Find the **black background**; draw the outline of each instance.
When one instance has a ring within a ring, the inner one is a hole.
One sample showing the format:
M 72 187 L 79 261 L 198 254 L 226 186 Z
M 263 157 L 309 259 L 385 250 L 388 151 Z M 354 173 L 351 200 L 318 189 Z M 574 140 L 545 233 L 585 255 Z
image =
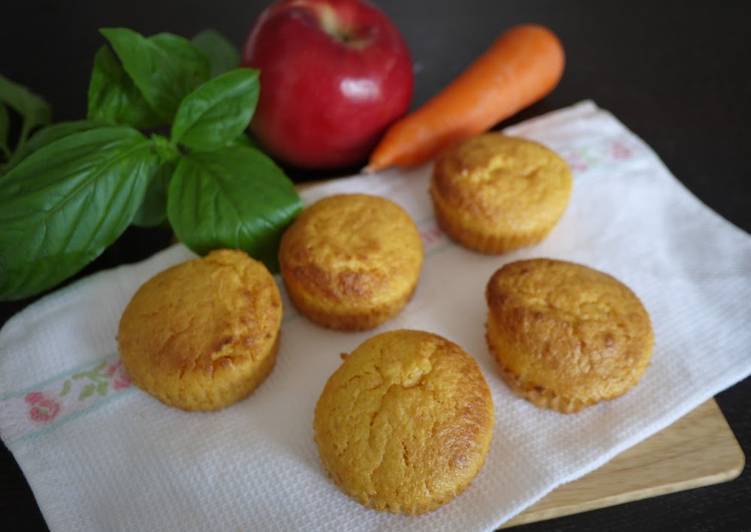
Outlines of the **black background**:
M 675 175 L 705 203 L 745 231 L 751 231 L 751 163 L 751 8 L 745 2 L 727 3 L 556 1 L 463 0 L 451 2 L 381 0 L 377 2 L 402 31 L 411 50 L 416 72 L 414 106 L 421 103 L 452 79 L 504 29 L 521 22 L 545 23 L 560 35 L 567 52 L 567 70 L 559 87 L 550 96 L 503 125 L 588 99 L 611 111 L 655 149 Z M 267 2 L 250 0 L 73 2 L 5 1 L 0 9 L 0 73 L 33 89 L 52 103 L 56 121 L 84 117 L 85 95 L 94 52 L 103 42 L 96 29 L 105 26 L 127 26 L 146 34 L 167 31 L 190 36 L 205 28 L 215 27 L 240 46 L 253 20 Z M 751 475 L 747 466 L 740 478 L 732 482 L 526 526 L 517 530 L 751 530 Z M 46 527 L 32 494 L 10 452 L 0 446 L 0 530 L 42 530 Z M 132 229 L 83 273 L 145 258 L 170 242 L 167 231 Z M 747 456 L 751 451 L 751 383 L 749 379 L 718 395 L 718 401 Z M 0 304 L 1 324 L 31 301 Z M 322 176 L 293 171 L 296 180 Z

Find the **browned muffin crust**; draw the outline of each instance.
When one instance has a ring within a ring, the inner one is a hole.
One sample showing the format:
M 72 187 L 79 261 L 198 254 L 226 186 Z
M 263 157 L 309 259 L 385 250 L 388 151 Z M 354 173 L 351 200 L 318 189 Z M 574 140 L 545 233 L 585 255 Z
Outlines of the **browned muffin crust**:
M 282 309 L 280 294 L 273 278 L 264 265 L 235 250 L 212 251 L 207 257 L 179 264 L 156 275 L 141 286 L 125 309 L 119 325 L 118 344 L 122 360 L 131 378 L 136 385 L 166 404 L 186 410 L 213 410 L 225 407 L 243 398 L 253 391 L 273 369 L 279 344 Z
M 492 398 L 486 382 L 476 362 L 457 345 L 439 336 L 421 331 L 397 330 L 372 337 L 358 347 L 329 379 L 316 406 L 314 430 L 322 462 L 331 477 L 344 492 L 366 506 L 397 513 L 416 514 L 430 511 L 451 500 L 466 488 L 482 467 L 489 448 L 494 421 Z
M 637 297 L 628 287 L 609 275 L 575 263 L 545 259 L 534 259 L 510 263 L 501 268 L 491 278 L 485 291 L 489 310 L 486 333 L 488 345 L 501 367 L 501 375 L 513 390 L 537 405 L 565 412 L 574 412 L 603 400 L 613 399 L 625 393 L 639 381 L 651 358 L 654 338 L 649 315 Z
M 360 330 L 373 328 L 398 313 L 410 299 L 416 287 L 422 265 L 423 253 L 422 243 L 415 224 L 403 209 L 389 200 L 376 196 L 361 194 L 347 194 L 327 197 L 308 207 L 285 233 L 282 239 L 279 255 L 282 275 L 291 300 L 305 316 L 326 327 L 343 330 Z
M 539 242 L 552 230 L 567 206 L 572 187 L 571 171 L 565 161 L 552 151 L 538 143 L 497 133 L 488 133 L 471 138 L 446 151 L 436 160 L 430 191 L 437 219 L 442 229 L 457 242 L 473 250 L 490 254 L 501 253 Z

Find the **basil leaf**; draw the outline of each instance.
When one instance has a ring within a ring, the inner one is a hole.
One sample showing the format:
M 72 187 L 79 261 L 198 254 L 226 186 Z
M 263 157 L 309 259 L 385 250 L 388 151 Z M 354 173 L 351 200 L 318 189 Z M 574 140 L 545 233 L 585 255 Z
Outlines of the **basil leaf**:
M 155 174 L 152 178 L 147 189 L 143 200 L 131 223 L 140 227 L 153 227 L 162 224 L 166 219 L 166 213 L 167 193 L 168 185 L 176 166 L 174 161 L 168 161 L 161 164 Z
M 165 121 L 171 121 L 183 97 L 208 78 L 209 70 L 208 59 L 187 40 L 179 36 L 166 33 L 157 34 L 147 39 L 136 32 L 123 28 L 106 28 L 99 30 L 110 43 L 121 62 L 123 67 L 152 109 Z
M 228 146 L 238 146 L 236 145 L 247 147 L 258 148 L 259 146 L 255 140 L 245 133 L 242 133 L 234 139 L 228 143 Z
M 9 162 L 9 166 L 14 166 L 34 151 L 55 141 L 74 133 L 84 131 L 98 127 L 103 125 L 92 121 L 81 120 L 81 121 L 62 122 L 45 127 L 34 133 L 25 145 L 16 151 Z
M 88 91 L 88 112 L 87 117 L 91 120 L 97 120 L 105 123 L 130 125 L 136 128 L 150 128 L 160 125 L 162 121 L 157 113 L 152 109 L 109 47 L 103 45 L 96 54 Z
M 124 231 L 140 206 L 150 178 L 160 163 L 152 144 L 134 129 L 127 127 L 101 127 L 92 130 L 75 133 L 41 147 L 0 178 L 0 299 L 16 299 L 29 296 L 51 287 L 77 272 L 98 255 Z
M 48 124 L 51 120 L 51 109 L 48 103 L 43 99 L 19 84 L 15 83 L 0 75 L 0 102 L 4 102 L 10 107 L 20 114 L 23 120 L 18 145 L 22 147 L 31 131 L 39 126 Z
M 181 158 L 169 187 L 167 206 L 168 218 L 178 238 L 197 253 L 204 253 L 217 248 L 240 248 L 264 263 L 273 271 L 278 270 L 277 251 L 282 232 L 302 208 L 301 202 L 291 182 L 273 162 L 258 150 L 240 146 L 234 146 L 211 152 L 195 152 Z
M 5 159 L 9 159 L 11 154 L 8 146 L 9 124 L 9 117 L 6 109 L 4 105 L 0 102 L 0 151 Z
M 84 120 L 79 121 L 59 122 L 41 129 L 32 136 L 26 146 L 29 151 L 34 151 L 55 141 L 72 134 L 85 131 L 105 125 L 94 121 Z
M 239 66 L 241 59 L 239 52 L 225 37 L 215 30 L 209 29 L 201 32 L 194 36 L 191 41 L 194 46 L 206 55 L 209 61 L 210 69 L 210 75 L 212 78 Z
M 176 114 L 171 133 L 172 142 L 182 144 L 196 151 L 209 151 L 225 146 L 243 132 L 248 126 L 257 102 L 259 92 L 258 71 L 250 69 L 235 69 L 208 81 L 200 86 L 183 100 Z

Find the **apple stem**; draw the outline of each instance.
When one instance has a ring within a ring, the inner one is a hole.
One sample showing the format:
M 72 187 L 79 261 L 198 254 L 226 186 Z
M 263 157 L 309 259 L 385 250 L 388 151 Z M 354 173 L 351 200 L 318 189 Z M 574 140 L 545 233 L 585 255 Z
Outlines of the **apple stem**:
M 320 22 L 325 32 L 334 37 L 339 37 L 341 36 L 338 17 L 335 10 L 330 6 L 326 4 L 315 4 L 313 6 L 317 13 Z
M 293 4 L 307 7 L 314 11 L 324 32 L 336 40 L 351 47 L 358 49 L 364 48 L 368 44 L 368 39 L 360 37 L 356 33 L 346 28 L 342 28 L 340 19 L 335 9 L 327 4 L 312 3 L 305 0 L 298 0 Z

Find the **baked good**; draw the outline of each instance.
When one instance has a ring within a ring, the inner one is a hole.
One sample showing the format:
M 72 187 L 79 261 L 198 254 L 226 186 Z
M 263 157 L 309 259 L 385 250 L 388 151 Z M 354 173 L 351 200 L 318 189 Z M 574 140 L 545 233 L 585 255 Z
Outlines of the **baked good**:
M 451 500 L 466 488 L 482 467 L 489 448 L 494 421 L 492 398 L 486 382 L 475 360 L 455 344 L 437 335 L 413 330 L 396 330 L 374 336 L 363 343 L 350 355 L 343 355 L 344 361 L 327 382 L 315 409 L 314 433 L 321 459 L 331 478 L 348 495 L 368 507 L 397 513 L 416 514 L 430 511 Z
M 119 324 L 118 343 L 122 362 L 136 385 L 166 404 L 186 410 L 217 410 L 248 396 L 273 369 L 279 342 L 282 307 L 279 291 L 271 275 L 263 264 L 236 250 L 218 250 L 210 253 L 205 257 L 178 264 L 154 276 L 139 288 L 125 309 Z
M 575 412 L 601 401 L 621 396 L 638 382 L 650 361 L 654 339 L 649 315 L 638 298 L 628 287 L 609 275 L 576 263 L 545 259 L 532 259 L 506 264 L 491 277 L 486 288 L 486 297 L 489 308 L 486 335 L 488 345 L 500 365 L 501 375 L 513 391 L 539 406 L 565 413 Z
M 422 242 L 415 224 L 406 212 L 394 202 L 378 196 L 359 194 L 343 194 L 324 198 L 304 210 L 284 234 L 280 246 L 279 257 L 282 276 L 290 298 L 300 312 L 315 322 L 330 328 L 344 330 L 361 330 L 373 328 L 399 312 L 410 299 L 419 278 L 423 256 Z
M 572 187 L 572 176 L 567 163 L 552 151 L 538 143 L 497 133 L 489 133 L 473 137 L 447 150 L 438 157 L 434 166 L 430 192 L 439 226 L 451 237 L 463 246 L 482 253 L 497 254 L 539 242 L 550 232 L 563 213 L 568 203 Z

